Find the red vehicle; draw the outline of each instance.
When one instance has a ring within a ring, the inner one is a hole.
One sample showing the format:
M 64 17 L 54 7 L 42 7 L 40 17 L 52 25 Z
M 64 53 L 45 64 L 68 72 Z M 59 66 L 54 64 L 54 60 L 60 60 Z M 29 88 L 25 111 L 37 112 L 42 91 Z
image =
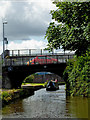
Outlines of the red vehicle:
M 46 64 L 53 63 L 57 63 L 57 59 L 49 57 L 50 56 L 39 55 L 41 56 L 37 56 L 34 58 L 30 59 L 27 63 L 27 65 L 34 64 Z

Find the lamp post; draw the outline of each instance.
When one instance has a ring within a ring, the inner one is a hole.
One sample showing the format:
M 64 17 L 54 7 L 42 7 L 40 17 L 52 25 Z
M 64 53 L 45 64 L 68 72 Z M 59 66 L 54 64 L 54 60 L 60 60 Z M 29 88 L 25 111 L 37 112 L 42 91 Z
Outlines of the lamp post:
M 3 22 L 3 59 L 4 61 L 4 57 L 5 45 L 4 40 L 5 42 L 4 33 L 4 24 L 7 24 L 7 22 Z

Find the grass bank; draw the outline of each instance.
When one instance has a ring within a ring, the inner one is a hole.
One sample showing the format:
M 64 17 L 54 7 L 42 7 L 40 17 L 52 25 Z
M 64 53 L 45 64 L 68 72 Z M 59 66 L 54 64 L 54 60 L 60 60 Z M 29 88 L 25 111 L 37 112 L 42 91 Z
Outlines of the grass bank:
M 1 94 L 2 106 L 3 107 L 8 104 L 17 99 L 24 98 L 34 94 L 33 88 L 32 90 L 30 89 L 13 89 L 11 90 L 2 90 L 0 94 Z
M 17 99 L 21 99 L 27 97 L 28 97 L 34 94 L 34 91 L 39 89 L 43 87 L 45 85 L 43 84 L 34 84 L 33 84 L 28 83 L 23 85 L 26 85 L 25 88 L 17 89 L 4 89 L 0 90 L 0 94 L 2 102 L 2 107 L 3 107 L 8 104 L 11 103 L 11 102 L 16 100 Z
M 34 91 L 39 90 L 37 89 L 44 88 L 46 86 L 47 82 L 43 83 L 22 83 L 21 89 L 2 89 L 0 90 L 0 94 L 2 102 L 2 107 L 4 107 L 6 105 L 11 103 L 11 102 L 16 100 L 17 99 L 21 99 L 27 97 L 28 97 L 34 94 Z M 63 82 L 59 82 L 59 85 L 66 84 Z

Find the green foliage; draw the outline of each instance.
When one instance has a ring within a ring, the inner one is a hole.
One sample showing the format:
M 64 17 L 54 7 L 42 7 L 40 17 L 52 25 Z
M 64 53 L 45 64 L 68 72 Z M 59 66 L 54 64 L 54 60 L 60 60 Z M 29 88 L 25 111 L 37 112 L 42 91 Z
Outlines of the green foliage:
M 9 93 L 11 92 L 5 91 L 3 93 L 2 91 L 1 99 L 2 101 L 2 105 L 6 104 L 10 101 L 12 100 L 12 95 L 14 94 Z
M 24 98 L 31 95 L 32 93 L 33 95 L 33 90 L 31 93 L 30 90 L 26 89 L 12 89 L 10 90 L 2 91 L 1 93 L 2 107 L 3 107 L 8 104 L 15 100 L 15 99 Z
M 79 95 L 86 96 L 90 96 L 89 94 L 90 78 L 90 52 L 87 52 L 86 55 L 81 56 L 77 57 L 74 58 L 68 61 L 66 69 L 64 72 L 64 78 L 66 82 L 66 86 L 68 95 Z
M 85 53 L 88 49 L 90 46 L 90 41 L 89 37 L 90 33 L 90 15 L 89 17 L 90 11 L 90 2 L 53 2 L 56 4 L 57 10 L 53 10 L 51 11 L 52 19 L 56 19 L 54 20 L 57 21 L 58 24 L 54 23 L 56 22 L 51 22 L 46 32 L 45 38 L 46 37 L 48 41 L 48 48 L 46 49 L 50 49 L 54 48 L 57 49 L 61 47 L 65 50 L 75 50 L 77 55 L 81 55 Z
M 23 82 L 26 83 L 32 83 L 34 78 L 34 75 L 29 75 L 29 76 L 25 78 Z
M 0 55 L 0 73 L 2 73 L 2 60 Z M 2 76 L 0 74 L 0 79 L 2 79 Z

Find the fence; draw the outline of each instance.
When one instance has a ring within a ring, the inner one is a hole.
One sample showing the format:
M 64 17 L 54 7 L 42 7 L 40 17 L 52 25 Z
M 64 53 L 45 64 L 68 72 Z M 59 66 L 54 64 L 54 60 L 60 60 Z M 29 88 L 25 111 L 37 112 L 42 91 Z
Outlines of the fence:
M 23 49 L 19 50 L 9 50 L 9 56 L 25 56 L 38 55 L 43 55 L 50 54 L 48 55 L 53 54 L 53 51 L 49 52 L 48 50 L 42 49 Z

